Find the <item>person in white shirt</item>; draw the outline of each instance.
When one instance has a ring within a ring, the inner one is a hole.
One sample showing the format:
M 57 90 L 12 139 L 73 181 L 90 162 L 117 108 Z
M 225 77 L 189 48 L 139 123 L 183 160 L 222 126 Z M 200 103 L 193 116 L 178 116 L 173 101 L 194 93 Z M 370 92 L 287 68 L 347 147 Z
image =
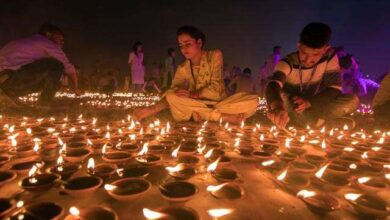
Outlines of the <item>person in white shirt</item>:
M 62 31 L 56 26 L 49 24 L 43 24 L 40 28 L 37 34 L 30 37 L 20 39 L 9 42 L 4 47 L 0 49 L 0 81 L 0 102 L 13 106 L 17 105 L 18 97 L 34 92 L 41 92 L 38 102 L 43 106 L 49 106 L 59 85 L 62 74 L 65 73 L 71 80 L 76 94 L 79 94 L 77 76 L 75 68 L 70 62 L 62 49 L 64 42 L 64 36 Z
M 131 53 L 130 51 L 128 62 L 130 66 L 132 79 L 132 86 L 133 91 L 138 92 L 140 91 L 144 83 L 144 81 L 145 69 L 143 63 L 143 46 L 141 42 L 137 42 L 133 45 Z

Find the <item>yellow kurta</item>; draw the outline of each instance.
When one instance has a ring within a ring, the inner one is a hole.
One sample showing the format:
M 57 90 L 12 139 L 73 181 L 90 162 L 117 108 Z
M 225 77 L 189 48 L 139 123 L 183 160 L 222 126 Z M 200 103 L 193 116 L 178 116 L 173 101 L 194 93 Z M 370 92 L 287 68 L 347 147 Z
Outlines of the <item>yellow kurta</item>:
M 204 120 L 217 121 L 221 117 L 221 113 L 238 114 L 243 113 L 245 117 L 249 117 L 255 113 L 258 103 L 258 98 L 256 95 L 252 95 L 245 93 L 238 93 L 230 97 L 226 98 L 225 88 L 223 80 L 223 62 L 222 53 L 219 49 L 212 51 L 203 51 L 200 64 L 199 71 L 194 71 L 194 78 L 191 73 L 191 66 L 189 60 L 187 60 L 178 67 L 170 89 L 164 95 L 169 105 L 172 115 L 176 121 L 188 121 L 194 112 L 198 113 L 202 118 Z M 179 88 L 191 91 L 199 91 L 200 99 L 196 99 L 177 96 L 174 91 Z

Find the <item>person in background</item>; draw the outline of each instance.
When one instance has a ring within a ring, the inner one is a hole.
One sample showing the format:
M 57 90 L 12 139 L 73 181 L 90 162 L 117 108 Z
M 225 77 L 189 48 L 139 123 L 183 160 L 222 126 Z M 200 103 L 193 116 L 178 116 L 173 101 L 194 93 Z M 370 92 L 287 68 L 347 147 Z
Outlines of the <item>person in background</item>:
M 269 78 L 272 74 L 277 63 L 280 61 L 281 57 L 281 46 L 274 46 L 273 49 L 273 53 L 267 57 L 267 58 L 260 70 L 258 77 L 256 77 L 257 87 L 261 96 L 265 95 L 264 94 L 265 88 L 268 81 L 268 76 Z
M 242 74 L 238 75 L 229 83 L 228 87 L 229 87 L 232 92 L 233 90 L 235 94 L 238 93 L 242 92 L 250 94 L 256 94 L 256 84 L 253 78 L 252 77 L 252 73 L 250 68 L 245 68 Z M 234 89 L 233 87 L 234 85 Z
M 143 86 L 142 91 L 145 93 L 152 93 L 154 92 L 161 93 L 161 91 L 158 85 L 157 86 L 157 82 L 156 78 L 152 77 L 146 81 Z
M 136 42 L 133 46 L 131 52 L 130 51 L 128 62 L 130 66 L 131 71 L 132 87 L 133 91 L 136 92 L 140 91 L 140 88 L 141 90 L 143 84 L 144 84 L 145 70 L 143 63 L 144 54 L 143 53 L 143 46 L 141 42 Z
M 233 94 L 236 88 L 236 85 L 229 86 L 230 82 L 238 76 L 242 74 L 242 69 L 238 66 L 233 66 L 229 73 L 228 78 L 225 78 L 224 83 L 225 81 L 225 86 L 227 83 L 226 90 L 228 96 L 229 94 L 229 96 Z
M 77 95 L 81 94 L 78 88 L 78 80 L 75 68 L 70 62 L 62 49 L 64 42 L 64 35 L 61 29 L 54 25 L 50 24 L 43 24 L 40 28 L 37 34 L 30 37 L 20 39 L 9 42 L 4 47 L 0 49 L 0 78 L 2 79 L 0 83 L 0 101 L 2 107 L 18 106 L 18 97 L 34 92 L 41 92 L 37 106 L 47 108 L 51 108 L 51 102 L 57 90 L 59 89 L 60 79 L 63 73 L 69 77 L 73 85 L 73 89 Z
M 382 81 L 379 89 L 375 96 L 374 100 L 373 101 L 373 105 L 374 115 L 377 123 L 381 125 L 383 125 L 388 129 L 390 122 L 390 71 L 389 71 L 385 78 Z
M 114 71 L 112 70 L 108 70 L 99 80 L 99 90 L 103 92 L 104 93 L 111 94 L 115 92 L 118 87 L 118 81 Z
M 362 73 L 357 69 L 353 66 L 353 60 L 351 56 L 345 56 L 339 59 L 340 66 L 343 79 L 342 83 L 343 93 L 346 94 L 353 94 L 357 95 L 362 103 L 370 103 L 373 98 L 379 87 L 379 84 L 372 80 L 367 78 L 364 78 Z
M 323 23 L 314 22 L 305 26 L 300 34 L 300 39 L 297 45 L 298 51 L 290 54 L 279 62 L 276 66 L 273 74 L 266 88 L 266 97 L 269 109 L 268 118 L 278 127 L 284 128 L 291 118 L 295 124 L 302 126 L 308 125 L 318 128 L 324 126 L 326 122 L 328 127 L 333 127 L 338 126 L 341 124 L 347 124 L 350 128 L 355 126 L 354 120 L 343 116 L 355 111 L 359 103 L 357 96 L 352 94 L 342 94 L 342 80 L 338 58 L 329 43 L 331 38 L 331 28 L 327 25 Z
M 175 59 L 176 53 L 175 49 L 171 48 L 170 47 L 167 51 L 168 56 L 165 58 L 164 65 L 163 70 L 164 68 L 163 75 L 163 79 L 162 88 L 165 89 L 169 88 L 171 82 L 174 77 L 174 74 L 176 70 L 176 61 Z

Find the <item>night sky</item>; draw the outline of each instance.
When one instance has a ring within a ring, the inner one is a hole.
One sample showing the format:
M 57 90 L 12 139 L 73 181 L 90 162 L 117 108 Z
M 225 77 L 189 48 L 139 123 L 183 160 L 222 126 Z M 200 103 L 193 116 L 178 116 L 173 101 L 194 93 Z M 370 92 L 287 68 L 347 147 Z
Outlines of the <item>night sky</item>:
M 230 66 L 235 65 L 251 67 L 256 73 L 274 45 L 281 45 L 283 55 L 295 50 L 299 32 L 307 22 L 316 21 L 328 23 L 333 29 L 332 46 L 342 45 L 360 61 L 362 70 L 375 78 L 390 69 L 390 0 L 347 0 L 333 1 L 327 0 L 291 1 L 287 0 L 257 1 L 240 0 L 235 1 L 217 0 L 200 0 L 196 1 L 178 0 L 167 0 L 163 1 L 151 0 L 104 1 L 100 0 L 76 1 L 46 0 L 35 1 L 15 0 L 1 0 L 0 15 L 0 46 L 13 39 L 33 34 L 43 22 L 51 22 L 61 27 L 65 33 L 65 50 L 72 62 L 81 66 L 82 70 L 89 71 L 96 59 L 100 59 L 105 67 L 119 67 L 124 74 L 128 71 L 127 62 L 129 50 L 134 42 L 138 40 L 144 42 L 145 62 L 149 68 L 153 62 L 162 62 L 168 47 L 177 47 L 176 38 L 176 31 L 179 26 L 189 24 L 199 27 L 207 36 L 206 48 L 212 49 L 217 48 L 223 50 L 225 62 Z M 179 60 L 183 59 L 179 52 Z

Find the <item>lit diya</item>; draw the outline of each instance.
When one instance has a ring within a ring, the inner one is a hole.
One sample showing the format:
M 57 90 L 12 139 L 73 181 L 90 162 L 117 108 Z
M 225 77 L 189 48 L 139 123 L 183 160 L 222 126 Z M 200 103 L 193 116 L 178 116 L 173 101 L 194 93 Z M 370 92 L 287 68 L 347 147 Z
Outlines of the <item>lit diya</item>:
M 179 163 L 174 167 L 166 167 L 166 171 L 167 170 L 169 175 L 177 179 L 182 180 L 188 179 L 194 176 L 197 172 L 192 166 L 187 166 L 184 164 Z
M 319 166 L 323 164 L 326 160 L 324 156 L 317 155 L 313 154 L 305 154 L 304 156 L 307 161 L 312 164 L 316 166 Z
M 26 160 L 28 161 L 24 161 L 16 162 L 12 164 L 11 165 L 10 169 L 18 173 L 18 174 L 22 174 L 22 175 L 26 174 L 31 170 L 34 165 L 39 164 L 44 165 L 44 162 L 37 160 Z
M 6 183 L 8 183 L 14 180 L 17 176 L 15 172 L 14 171 L 6 170 L 0 170 L 0 186 L 1 186 Z
M 117 144 L 116 147 L 118 150 L 125 151 L 130 153 L 134 153 L 139 150 L 139 146 L 135 144 L 131 143 L 123 143 L 121 144 Z
M 316 170 L 317 169 L 316 166 L 313 165 L 304 161 L 295 161 L 291 162 L 290 166 L 293 171 L 301 173 L 306 174 L 314 173 Z
M 65 160 L 71 163 L 78 163 L 84 161 L 91 153 L 92 152 L 88 149 L 81 148 L 79 149 L 70 149 L 65 152 L 63 156 Z
M 6 156 L 0 156 L 0 166 L 1 166 L 7 163 L 10 159 L 10 157 Z
M 313 184 L 314 185 L 327 191 L 331 192 L 335 192 L 346 186 L 347 186 L 351 183 L 350 182 L 347 177 L 343 175 L 339 175 L 332 173 L 325 173 L 325 172 L 330 165 L 326 164 L 318 170 L 315 174 L 315 176 L 311 179 Z
M 39 164 L 33 166 L 29 172 L 29 175 L 21 181 L 20 186 L 24 189 L 31 192 L 40 192 L 45 191 L 49 189 L 54 185 L 56 181 L 58 181 L 60 177 L 58 175 L 49 173 L 37 174 L 37 172 L 40 166 Z
M 162 196 L 165 199 L 172 202 L 183 202 L 187 201 L 193 197 L 194 197 L 197 192 L 198 192 L 198 188 L 193 184 L 188 182 L 182 181 L 177 181 L 175 182 L 171 182 L 160 185 L 159 189 Z
M 369 193 L 373 193 L 381 191 L 388 189 L 388 187 L 387 180 L 381 178 L 365 177 L 359 177 L 361 178 L 357 178 L 355 183 L 358 187 L 364 191 Z
M 18 157 L 26 157 L 33 156 L 37 153 L 36 152 L 34 149 L 34 145 L 30 144 L 26 145 L 25 145 L 12 148 L 9 150 L 9 154 L 14 155 Z
M 134 166 L 128 166 L 126 167 L 117 169 L 116 171 L 119 177 L 129 178 L 144 177 L 148 176 L 149 175 L 149 171 L 146 167 Z
M 95 175 L 104 178 L 112 176 L 114 174 L 115 174 L 117 168 L 115 165 L 111 164 L 100 164 L 96 166 L 95 167 L 95 162 L 93 158 L 89 158 L 87 166 L 88 172 L 90 175 Z
M 206 190 L 216 198 L 221 199 L 227 199 L 231 200 L 238 199 L 242 197 L 244 193 L 244 191 L 238 184 L 232 183 L 222 183 L 224 184 L 216 185 L 217 186 L 209 185 Z
M 272 158 L 272 154 L 267 152 L 261 151 L 254 151 L 253 153 L 252 151 L 252 156 L 261 161 L 263 161 L 268 160 Z
M 329 194 L 305 190 L 302 190 L 297 193 L 298 197 L 302 199 L 311 210 L 316 213 L 322 215 L 340 208 L 340 205 L 337 199 Z
M 200 218 L 195 210 L 189 207 L 183 206 L 167 206 L 169 207 L 164 207 L 159 209 L 156 211 L 145 208 L 143 209 L 143 213 L 145 218 L 151 220 L 159 219 L 160 220 L 177 220 L 181 219 L 190 220 L 199 220 Z
M 219 168 L 212 172 L 211 171 L 212 176 L 217 180 L 221 182 L 228 182 L 235 181 L 237 178 L 238 180 L 238 175 L 236 171 L 232 169 L 228 168 Z
M 75 197 L 85 198 L 91 194 L 96 190 L 103 184 L 103 180 L 99 177 L 95 176 L 82 176 L 80 177 L 75 177 L 69 180 L 63 184 L 63 189 L 64 187 L 65 192 Z
M 54 166 L 49 169 L 49 172 L 52 173 L 59 175 L 61 178 L 61 180 L 66 180 L 68 179 L 76 172 L 81 168 L 81 165 L 77 164 L 59 164 L 55 166 Z
M 120 179 L 113 182 L 109 184 L 105 184 L 105 186 L 104 187 L 109 195 L 114 198 L 121 201 L 127 201 L 136 199 L 145 194 L 151 187 L 151 183 L 148 181 L 144 179 L 140 178 L 123 178 L 125 179 Z
M 144 165 L 151 166 L 158 164 L 161 160 L 161 157 L 158 156 L 153 154 L 148 154 L 148 143 L 145 143 L 143 146 L 142 150 L 139 152 L 137 158 L 136 156 L 136 161 Z
M 33 220 L 48 219 L 57 220 L 61 219 L 62 215 L 64 214 L 63 209 L 61 206 L 55 203 L 51 202 L 40 202 L 25 207 L 23 210 L 18 212 L 14 214 L 9 218 L 12 220 L 21 220 L 19 219 Z
M 4 217 L 5 216 L 15 207 L 15 203 L 11 199 L 5 198 L 0 198 L 0 217 Z
M 277 176 L 277 180 L 281 182 L 283 185 L 285 187 L 290 190 L 294 192 L 298 191 L 300 189 L 305 188 L 310 185 L 310 179 L 305 176 L 299 173 L 295 172 L 287 172 L 287 169 Z
M 108 152 L 104 152 L 102 158 L 105 162 L 117 164 L 122 164 L 126 163 L 132 159 L 130 158 L 132 158 L 130 153 L 122 151 L 112 151 Z
M 390 213 L 390 209 L 386 201 L 382 199 L 375 195 L 367 194 L 348 193 L 343 196 L 352 204 L 356 212 L 365 217 L 368 219 L 373 218 L 386 218 Z
M 94 207 L 90 207 L 80 210 L 75 207 L 71 207 L 69 210 L 70 214 L 64 219 L 67 220 L 118 220 L 118 217 L 116 213 L 112 210 L 106 207 L 98 206 L 92 206 Z

